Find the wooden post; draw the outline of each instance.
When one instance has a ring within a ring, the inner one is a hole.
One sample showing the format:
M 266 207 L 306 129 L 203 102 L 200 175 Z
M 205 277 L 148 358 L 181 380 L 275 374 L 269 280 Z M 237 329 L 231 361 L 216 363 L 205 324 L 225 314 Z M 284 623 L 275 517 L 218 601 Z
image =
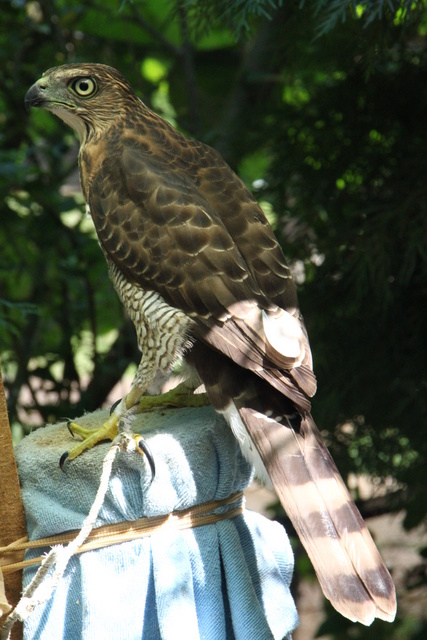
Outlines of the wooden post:
M 25 518 L 20 490 L 19 480 L 15 460 L 2 377 L 0 372 L 0 546 L 5 546 L 27 535 Z M 5 588 L 7 599 L 10 605 L 14 607 L 20 599 L 22 588 L 22 571 L 5 575 Z M 23 633 L 22 624 L 17 622 L 13 627 L 11 636 L 12 640 L 22 640 Z M 14 559 L 14 561 L 23 559 L 23 553 L 21 558 Z M 0 628 L 4 619 L 4 617 L 0 621 Z

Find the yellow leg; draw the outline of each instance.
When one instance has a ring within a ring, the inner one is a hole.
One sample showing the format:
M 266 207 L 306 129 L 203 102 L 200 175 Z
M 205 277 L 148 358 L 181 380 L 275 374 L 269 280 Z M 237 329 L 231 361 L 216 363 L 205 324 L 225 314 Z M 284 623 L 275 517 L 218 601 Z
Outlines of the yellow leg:
M 160 407 L 173 407 L 177 408 L 188 407 L 200 407 L 210 404 L 206 393 L 194 394 L 192 389 L 187 386 L 186 382 L 182 382 L 174 388 L 169 391 L 156 396 L 142 396 L 139 401 L 138 408 L 138 413 Z

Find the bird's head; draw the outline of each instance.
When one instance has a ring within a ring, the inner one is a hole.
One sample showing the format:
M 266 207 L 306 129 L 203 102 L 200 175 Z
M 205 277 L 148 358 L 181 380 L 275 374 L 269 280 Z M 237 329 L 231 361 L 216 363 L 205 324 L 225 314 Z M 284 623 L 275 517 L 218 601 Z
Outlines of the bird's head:
M 130 109 L 137 103 L 141 104 L 126 79 L 116 70 L 106 65 L 100 64 L 80 63 L 82 64 L 69 64 L 49 69 L 42 76 L 28 91 L 25 98 L 26 107 L 39 107 L 49 110 L 62 119 L 78 133 L 81 142 L 85 141 L 91 135 L 95 133 L 101 134 L 114 120 L 114 113 L 122 113 Z

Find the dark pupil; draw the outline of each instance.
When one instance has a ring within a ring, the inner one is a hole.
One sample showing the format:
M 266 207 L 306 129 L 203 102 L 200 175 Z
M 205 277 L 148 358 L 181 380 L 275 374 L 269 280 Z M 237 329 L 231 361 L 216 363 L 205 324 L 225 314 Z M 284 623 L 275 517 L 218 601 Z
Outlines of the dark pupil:
M 86 92 L 89 88 L 89 83 L 86 81 L 81 81 L 79 85 L 79 89 L 83 92 Z

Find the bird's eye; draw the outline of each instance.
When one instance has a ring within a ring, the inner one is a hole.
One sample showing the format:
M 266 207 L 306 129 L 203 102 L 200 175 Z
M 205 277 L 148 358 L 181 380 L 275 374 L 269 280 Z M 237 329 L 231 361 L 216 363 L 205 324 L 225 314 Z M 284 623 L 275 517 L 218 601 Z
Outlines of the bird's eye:
M 87 77 L 81 77 L 71 83 L 71 89 L 79 96 L 84 98 L 89 97 L 95 93 L 97 89 L 96 83 L 93 78 Z

